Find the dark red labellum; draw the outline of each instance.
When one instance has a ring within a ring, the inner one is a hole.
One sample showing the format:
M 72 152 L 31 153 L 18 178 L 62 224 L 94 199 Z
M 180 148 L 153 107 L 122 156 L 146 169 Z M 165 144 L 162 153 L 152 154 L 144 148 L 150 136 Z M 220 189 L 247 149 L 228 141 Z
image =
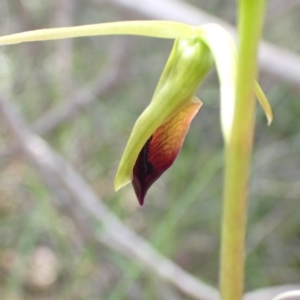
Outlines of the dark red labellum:
M 190 103 L 180 111 L 160 126 L 147 141 L 140 152 L 133 169 L 133 179 L 132 183 L 139 202 L 143 206 L 145 195 L 150 187 L 173 163 L 181 149 L 182 145 L 191 122 L 193 118 L 201 106 L 201 101 L 196 99 L 196 102 L 192 102 Z

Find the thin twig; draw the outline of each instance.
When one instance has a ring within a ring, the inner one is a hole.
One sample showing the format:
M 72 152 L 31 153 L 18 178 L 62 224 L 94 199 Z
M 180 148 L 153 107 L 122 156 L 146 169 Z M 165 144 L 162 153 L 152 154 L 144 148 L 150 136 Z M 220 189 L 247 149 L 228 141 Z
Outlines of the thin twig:
M 295 290 L 299 290 L 300 286 L 292 285 L 287 285 L 283 286 L 275 286 L 271 288 L 264 288 L 257 290 L 253 292 L 247 293 L 243 300 L 269 300 L 273 299 L 273 297 L 277 296 L 277 295 L 287 291 Z

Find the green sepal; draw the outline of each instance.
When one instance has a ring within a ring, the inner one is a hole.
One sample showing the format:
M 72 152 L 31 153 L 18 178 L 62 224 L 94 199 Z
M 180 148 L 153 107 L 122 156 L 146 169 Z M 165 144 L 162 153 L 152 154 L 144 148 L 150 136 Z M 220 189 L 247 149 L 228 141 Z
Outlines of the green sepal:
M 198 37 L 202 39 L 210 49 L 213 55 L 219 77 L 220 85 L 220 92 L 221 96 L 220 103 L 221 126 L 225 142 L 229 141 L 231 133 L 233 118 L 236 102 L 236 97 L 235 93 L 236 87 L 237 58 L 236 47 L 231 37 L 227 32 L 227 31 L 220 26 L 212 23 L 199 26 L 196 33 Z M 269 124 L 272 122 L 273 116 L 271 107 L 264 93 L 257 82 L 256 84 L 254 92 L 257 97 L 260 104 L 266 115 Z
M 137 35 L 154 37 L 175 39 L 180 38 L 190 38 L 194 37 L 195 27 L 183 23 L 171 21 L 156 21 L 150 20 L 148 21 L 126 21 L 106 23 L 58 28 L 41 29 L 13 34 L 4 36 L 0 36 L 0 45 L 6 45 L 27 42 L 39 41 L 54 40 L 87 36 L 110 35 Z

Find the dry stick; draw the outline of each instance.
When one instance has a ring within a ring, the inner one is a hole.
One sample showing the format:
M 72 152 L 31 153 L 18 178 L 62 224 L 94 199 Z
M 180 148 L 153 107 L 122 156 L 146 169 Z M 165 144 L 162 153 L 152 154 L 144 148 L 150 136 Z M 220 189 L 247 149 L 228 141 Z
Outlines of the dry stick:
M 249 293 L 248 293 L 244 296 L 243 300 L 269 300 L 273 299 L 273 297 L 277 296 L 277 295 L 287 291 L 296 290 L 300 288 L 300 286 L 292 285 L 288 285 L 284 286 L 280 286 L 271 288 L 266 288 L 260 289 L 256 291 Z
M 50 148 L 45 141 L 30 131 L 28 125 L 23 121 L 16 108 L 13 104 L 2 96 L 0 96 L 0 113 L 2 117 L 7 123 L 8 127 L 24 153 L 28 159 L 32 162 L 51 187 L 60 186 L 64 189 L 64 196 L 58 195 L 58 189 L 56 189 L 56 195 L 62 199 L 63 210 L 68 213 L 76 223 L 86 239 L 103 244 L 125 255 L 130 259 L 143 264 L 150 270 L 163 279 L 172 284 L 177 288 L 186 294 L 196 299 L 203 300 L 219 300 L 219 296 L 216 289 L 198 280 L 183 270 L 171 261 L 161 255 L 140 237 L 129 229 L 123 224 L 110 212 L 84 180 L 73 168 Z M 252 292 L 245 295 L 245 300 L 268 300 L 279 292 L 299 288 L 299 286 L 283 286 L 263 289 L 259 291 Z M 96 232 L 94 227 L 90 226 L 88 221 L 91 218 L 102 224 L 102 229 Z M 69 194 L 69 198 L 65 193 Z
M 137 13 L 145 18 L 154 19 L 160 19 L 184 22 L 193 25 L 200 25 L 206 23 L 217 23 L 224 27 L 235 39 L 236 37 L 236 31 L 232 25 L 212 15 L 203 11 L 196 7 L 178 0 L 153 0 L 149 1 L 131 0 L 109 0 L 108 4 L 114 4 L 124 9 Z M 290 83 L 296 88 L 300 88 L 300 57 L 288 50 L 278 47 L 266 42 L 260 42 L 259 54 L 260 70 L 264 73 L 271 75 Z M 98 0 L 89 0 L 95 3 L 99 4 Z

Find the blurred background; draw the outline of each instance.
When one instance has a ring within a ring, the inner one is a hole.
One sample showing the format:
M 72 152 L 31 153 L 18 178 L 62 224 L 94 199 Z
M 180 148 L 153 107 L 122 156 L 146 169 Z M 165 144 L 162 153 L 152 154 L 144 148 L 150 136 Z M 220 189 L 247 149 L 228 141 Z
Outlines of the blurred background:
M 175 163 L 149 191 L 144 207 L 140 207 L 130 185 L 116 192 L 112 188 L 118 163 L 135 120 L 150 101 L 157 82 L 172 47 L 172 40 L 125 36 L 107 36 L 14 45 L 0 48 L 0 93 L 1 103 L 0 140 L 0 298 L 5 300 L 96 299 L 114 300 L 133 299 L 216 299 L 208 293 L 207 298 L 184 291 L 180 274 L 170 270 L 168 278 L 157 270 L 161 262 L 171 261 L 197 279 L 217 288 L 218 276 L 222 181 L 223 144 L 219 121 L 219 87 L 215 70 L 211 71 L 197 93 L 205 104 L 193 122 L 180 155 Z M 300 101 L 300 64 L 299 51 L 300 1 L 272 0 L 268 4 L 263 38 L 277 47 L 261 58 L 260 82 L 269 99 L 274 111 L 274 123 L 268 127 L 262 109 L 257 105 L 257 122 L 250 190 L 247 244 L 246 290 L 251 291 L 266 287 L 299 283 L 300 279 Z M 158 19 L 181 20 L 194 25 L 218 18 L 234 27 L 236 18 L 236 2 L 231 0 L 193 0 L 182 2 L 173 1 L 67 0 L 40 1 L 34 0 L 1 0 L 0 5 L 0 35 L 42 28 L 59 27 L 125 20 Z M 53 170 L 42 159 L 26 150 L 25 144 L 34 132 L 41 136 L 50 150 L 63 158 L 65 162 L 53 161 Z M 75 179 L 65 183 L 64 169 L 66 164 L 70 164 Z M 12 124 L 22 117 L 26 123 L 14 130 Z M 9 120 L 9 110 L 20 112 Z M 89 201 L 89 193 L 97 197 L 97 201 Z M 80 188 L 80 180 L 85 180 L 88 184 Z M 86 193 L 83 197 L 76 189 Z

